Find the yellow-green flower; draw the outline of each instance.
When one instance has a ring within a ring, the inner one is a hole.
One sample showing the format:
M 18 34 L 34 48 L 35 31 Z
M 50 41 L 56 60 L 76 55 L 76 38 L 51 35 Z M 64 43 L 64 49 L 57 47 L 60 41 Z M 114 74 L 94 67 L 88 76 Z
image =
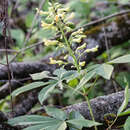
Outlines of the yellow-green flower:
M 81 42 L 81 38 L 76 38 L 71 41 L 74 42 L 80 43 Z
M 56 60 L 55 61 L 52 57 L 48 59 L 50 59 L 50 64 L 56 64 L 57 63 Z
M 68 55 L 65 55 L 64 57 L 65 61 L 68 57 Z
M 37 7 L 36 9 L 37 13 L 41 15 L 48 15 L 48 12 L 43 12 L 45 11 L 39 10 Z
M 92 52 L 94 52 L 98 51 L 98 46 L 99 48 L 98 44 L 96 47 L 92 49 Z
M 79 46 L 76 50 L 76 52 L 79 50 L 81 50 L 85 48 L 86 47 L 86 43 L 82 44 L 84 45 Z
M 49 40 L 45 39 L 43 40 L 45 45 L 46 46 L 55 45 L 59 42 L 56 40 Z
M 64 12 L 67 12 L 71 9 L 67 8 L 59 8 L 57 12 L 60 14 Z
M 83 28 L 81 28 L 71 34 L 73 36 L 80 35 L 78 34 L 83 34 Z
M 98 46 L 99 48 L 98 44 L 96 47 L 90 49 L 86 49 L 85 52 L 89 53 L 90 52 L 94 52 L 98 51 Z
M 67 16 L 66 20 L 70 20 L 74 18 L 75 15 L 73 11 L 69 16 L 68 14 L 68 18 Z
M 64 43 L 60 42 L 58 42 L 59 47 L 65 47 Z
M 79 62 L 79 65 L 83 67 L 84 65 L 85 67 L 85 61 L 81 62 Z
M 61 60 L 57 60 L 57 64 L 61 65 L 65 63 Z
M 51 56 L 50 60 L 50 64 L 57 64 L 61 65 L 65 63 L 61 60 L 54 60 Z
M 81 28 L 71 34 L 71 41 L 74 42 L 80 43 L 83 37 L 84 38 L 87 36 L 83 34 L 83 28 Z
M 45 30 L 45 28 L 49 29 L 53 28 L 53 24 L 49 24 L 43 21 L 41 21 L 41 25 Z

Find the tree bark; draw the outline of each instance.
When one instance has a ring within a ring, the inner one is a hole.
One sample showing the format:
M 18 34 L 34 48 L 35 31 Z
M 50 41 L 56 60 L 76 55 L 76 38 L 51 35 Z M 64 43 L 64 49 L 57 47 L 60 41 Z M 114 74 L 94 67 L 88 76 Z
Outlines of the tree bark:
M 96 121 L 100 122 L 104 122 L 104 115 L 107 114 L 112 113 L 117 114 L 117 112 L 122 103 L 124 99 L 124 91 L 122 91 L 120 92 L 114 93 L 109 95 L 101 96 L 94 99 L 90 100 L 90 102 L 94 116 Z M 75 104 L 67 107 L 65 109 L 67 113 L 70 113 L 72 111 L 79 111 L 86 119 L 90 119 L 91 121 L 91 117 L 90 115 L 88 106 L 86 102 L 82 102 L 82 103 Z M 130 108 L 130 103 L 129 101 L 127 108 Z M 129 92 L 130 94 L 130 89 Z

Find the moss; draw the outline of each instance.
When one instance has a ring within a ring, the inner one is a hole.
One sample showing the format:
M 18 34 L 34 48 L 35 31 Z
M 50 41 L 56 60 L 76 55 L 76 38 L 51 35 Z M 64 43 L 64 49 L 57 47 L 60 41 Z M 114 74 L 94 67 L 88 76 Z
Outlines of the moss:
M 100 32 L 101 32 L 102 28 L 105 27 L 106 28 L 114 22 L 116 22 L 114 23 L 118 26 L 116 27 L 123 27 L 125 25 L 126 27 L 127 23 L 126 25 L 126 20 L 130 19 L 130 13 L 126 15 L 118 16 L 117 18 L 113 18 L 115 19 L 111 22 L 103 24 L 101 24 L 91 28 L 92 29 L 85 30 L 84 34 L 85 32 L 85 35 L 91 35 L 96 34 Z

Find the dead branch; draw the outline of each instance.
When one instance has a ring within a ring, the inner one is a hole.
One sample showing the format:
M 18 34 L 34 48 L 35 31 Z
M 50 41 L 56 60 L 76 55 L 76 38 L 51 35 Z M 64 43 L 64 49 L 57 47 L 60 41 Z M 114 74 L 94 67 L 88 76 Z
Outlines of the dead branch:
M 104 31 L 105 28 L 107 38 L 109 45 L 109 49 L 111 46 L 118 45 L 127 41 L 130 39 L 130 14 L 128 14 L 119 17 L 111 22 L 106 24 L 96 26 L 91 29 L 87 30 L 85 30 L 85 34 L 88 36 L 82 41 L 87 43 L 87 48 L 91 48 L 96 46 L 97 44 L 99 47 L 99 48 L 98 52 L 92 53 L 86 53 L 80 57 L 81 62 L 82 61 L 86 61 L 87 63 L 97 56 L 101 54 L 102 52 L 106 50 L 105 41 Z M 19 63 L 12 63 L 9 65 L 10 69 L 13 74 L 15 78 L 24 78 L 29 76 L 29 74 L 34 73 L 40 72 L 44 70 L 48 70 L 51 71 L 55 70 L 56 66 L 55 65 L 51 65 L 40 62 L 27 62 L 29 63 L 23 62 Z M 6 66 L 0 65 L 0 80 L 5 79 L 7 79 L 8 71 Z M 104 27 L 104 29 L 102 28 Z
M 94 114 L 95 120 L 99 122 L 104 122 L 102 123 L 106 122 L 104 120 L 104 115 L 107 114 L 112 113 L 116 114 L 124 99 L 124 91 L 119 92 L 115 93 L 105 96 L 100 96 L 94 99 L 90 100 L 90 103 Z M 83 103 L 80 103 L 72 105 L 69 106 L 64 108 L 64 110 L 68 113 L 70 113 L 72 111 L 79 111 L 86 119 L 90 119 L 91 121 L 91 117 L 89 111 L 88 106 L 86 102 L 81 102 Z M 29 103 L 26 102 L 25 104 L 19 107 L 21 109 L 17 110 L 16 108 L 14 112 L 18 114 L 17 116 L 19 115 L 23 115 L 27 113 L 27 110 L 24 109 L 27 107 L 24 107 L 30 103 L 28 102 Z M 8 119 L 1 111 L 2 114 L 0 114 L 0 119 L 4 119 L 4 121 Z M 12 115 L 12 113 L 8 113 L 8 117 L 11 117 Z M 130 108 L 130 101 L 127 107 L 128 108 Z M 127 115 L 124 120 L 130 115 Z M 21 110 L 22 109 L 24 110 Z
M 10 94 L 9 89 L 9 82 L 8 82 L 1 87 L 0 88 L 0 99 L 2 99 L 6 97 L 6 96 Z M 23 85 L 22 83 L 17 81 L 18 80 L 12 80 L 11 83 L 11 89 L 12 91 L 18 88 Z
M 34 106 L 37 102 L 38 101 L 37 96 L 37 90 L 34 90 L 27 95 L 25 97 L 25 94 L 22 101 L 21 99 L 21 103 L 16 104 L 14 110 L 13 108 L 13 112 L 9 112 L 7 115 L 9 116 L 7 117 L 15 117 L 23 115 L 28 113 L 31 109 L 31 108 L 35 107 Z
M 20 62 L 22 63 L 18 62 L 20 63 L 12 63 L 9 65 L 11 72 L 14 76 L 14 78 L 24 78 L 29 77 L 29 74 L 36 73 L 43 71 L 46 71 L 44 70 L 52 72 L 56 68 L 55 65 L 50 65 L 40 62 Z M 0 80 L 7 79 L 8 79 L 7 74 L 8 74 L 8 70 L 6 66 L 0 65 Z
M 80 60 L 88 62 L 94 58 L 98 55 L 99 55 L 106 50 L 105 40 L 105 36 L 108 42 L 108 45 L 109 49 L 113 46 L 115 46 L 121 44 L 130 39 L 130 12 L 129 14 L 118 17 L 114 20 L 109 23 L 105 24 L 103 24 L 96 26 L 91 29 L 85 30 L 85 33 L 87 37 L 83 40 L 83 43 L 87 43 L 87 47 L 85 48 L 92 48 L 96 46 L 99 46 L 99 48 L 97 52 L 93 53 L 86 53 L 80 57 Z M 105 34 L 104 32 L 105 29 Z
M 117 18 L 116 20 L 106 24 L 107 25 L 103 25 L 105 28 L 108 40 L 111 45 L 117 45 L 129 40 L 130 38 L 130 16 L 129 14 Z M 102 122 L 104 114 L 109 113 L 116 113 L 124 98 L 123 97 L 123 92 L 119 92 L 119 93 L 112 94 L 107 96 L 99 97 L 95 99 L 91 100 L 91 103 L 94 114 L 97 121 Z M 56 66 L 43 63 L 40 61 L 38 62 L 30 62 L 12 63 L 9 66 L 9 67 L 14 76 L 14 78 L 18 79 L 19 78 L 24 78 L 29 77 L 29 74 L 40 72 L 46 70 L 53 72 L 56 68 Z M 85 55 L 81 57 L 81 60 L 86 60 L 84 61 L 88 62 L 93 58 L 100 54 L 105 50 L 104 33 L 102 29 L 102 24 L 100 27 L 99 25 L 89 30 L 86 30 L 85 35 L 86 33 L 87 37 L 88 38 L 84 39 L 84 42 L 87 42 L 87 48 L 91 48 L 97 45 L 99 45 L 99 51 L 95 53 L 91 54 L 91 53 Z M 81 103 L 79 104 L 73 105 L 66 108 L 69 113 L 72 110 L 78 110 L 85 118 L 90 119 L 89 110 L 88 112 L 87 104 L 85 103 Z M 33 98 L 29 100 L 27 104 L 29 105 L 29 107 L 25 107 L 25 105 L 24 101 L 21 103 L 22 105 L 19 104 L 17 108 L 20 108 L 14 110 L 15 116 L 19 115 L 23 115 L 27 113 L 34 105 L 36 102 L 34 104 L 35 98 L 34 100 Z M 6 66 L 2 65 L 0 65 L 0 80 L 8 79 L 8 70 Z M 129 106 L 127 107 L 130 107 L 130 103 Z M 9 114 L 12 115 L 12 113 Z
M 107 114 L 112 113 L 116 114 L 124 99 L 124 91 L 122 91 L 120 92 L 114 93 L 106 96 L 105 94 L 105 96 L 101 96 L 94 99 L 90 100 L 90 102 L 94 116 L 96 121 L 100 122 L 104 122 L 104 115 Z M 67 113 L 70 113 L 72 111 L 79 111 L 86 119 L 90 119 L 91 121 L 91 117 L 90 115 L 88 106 L 86 102 L 82 102 L 82 103 L 75 104 L 67 107 L 65 109 Z M 128 108 L 130 108 L 130 101 L 127 107 Z

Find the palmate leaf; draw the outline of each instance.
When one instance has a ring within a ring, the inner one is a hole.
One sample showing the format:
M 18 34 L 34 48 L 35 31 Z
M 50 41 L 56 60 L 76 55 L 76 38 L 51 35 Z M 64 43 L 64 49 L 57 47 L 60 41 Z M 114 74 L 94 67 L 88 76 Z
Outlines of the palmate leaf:
M 58 81 L 58 85 L 57 86 L 61 88 L 59 89 L 63 89 L 64 86 L 62 82 L 65 80 L 67 81 L 65 82 L 67 82 L 79 76 L 80 75 L 76 72 L 78 71 L 73 70 L 67 71 L 65 69 L 62 68 L 55 70 L 53 74 L 57 76 L 57 77 L 52 78 Z
M 48 82 L 42 82 L 38 81 L 40 82 L 34 82 L 29 84 L 17 89 L 14 91 L 13 90 L 12 96 L 16 96 L 24 92 L 37 88 L 44 86 L 48 84 Z
M 130 63 L 130 54 L 126 55 L 125 55 L 117 58 L 113 60 L 108 62 L 109 63 L 113 64 L 120 63 Z
M 56 86 L 57 84 L 56 82 L 55 84 L 51 84 L 46 87 L 43 88 L 40 92 L 38 96 L 38 98 L 41 104 L 43 103 L 43 101 L 47 99 L 49 95 L 53 90 Z
M 80 80 L 80 82 L 74 91 L 74 93 L 86 84 L 95 74 L 95 72 L 93 71 L 89 71 L 91 72 L 86 73 L 84 77 Z
M 64 72 L 61 79 L 64 80 L 72 79 L 75 75 L 76 77 L 77 71 L 73 70 L 71 70 L 69 71 Z
M 52 107 L 45 107 L 45 109 L 48 115 L 49 115 L 57 119 L 62 120 L 66 120 L 67 116 L 65 112 L 60 109 L 59 109 Z
M 83 127 L 91 127 L 101 125 L 103 124 L 89 120 L 83 119 L 73 119 L 71 120 L 67 120 L 66 122 L 73 125 L 77 125 Z

